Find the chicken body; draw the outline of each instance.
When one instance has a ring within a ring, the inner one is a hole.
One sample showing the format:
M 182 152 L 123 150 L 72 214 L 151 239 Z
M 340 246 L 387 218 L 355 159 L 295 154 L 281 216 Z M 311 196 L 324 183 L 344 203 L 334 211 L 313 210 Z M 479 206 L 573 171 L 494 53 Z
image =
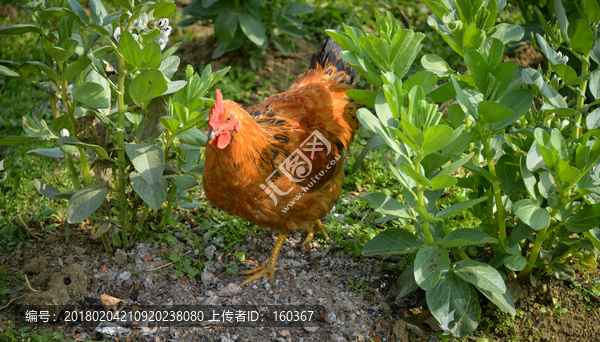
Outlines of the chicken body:
M 343 150 L 348 148 L 359 125 L 356 116 L 357 104 L 345 96 L 345 91 L 352 88 L 352 74 L 337 55 L 340 48 L 328 38 L 323 49 L 314 57 L 311 69 L 299 77 L 289 90 L 269 97 L 262 103 L 245 110 L 233 101 L 221 101 L 221 94 L 217 90 L 217 100 L 211 109 L 209 142 L 205 151 L 206 166 L 203 175 L 203 183 L 207 199 L 218 208 L 279 232 L 279 237 L 273 253 L 265 265 L 247 274 L 256 273 L 247 279 L 244 284 L 267 275 L 273 284 L 275 260 L 288 232 L 302 230 L 309 233 L 303 248 L 307 246 L 317 229 L 323 230 L 319 220 L 330 212 L 341 193 L 341 185 L 344 178 L 343 165 L 344 161 Z

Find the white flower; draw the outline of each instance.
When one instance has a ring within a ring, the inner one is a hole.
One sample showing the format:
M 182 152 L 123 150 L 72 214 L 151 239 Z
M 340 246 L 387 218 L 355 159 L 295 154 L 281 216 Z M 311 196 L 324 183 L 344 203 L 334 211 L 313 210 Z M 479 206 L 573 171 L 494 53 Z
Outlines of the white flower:
M 170 26 L 166 26 L 161 29 L 161 33 L 153 40 L 160 44 L 162 50 L 166 47 L 172 27 Z
M 120 27 L 116 27 L 113 33 L 113 36 L 116 42 L 119 42 L 119 40 L 121 33 L 121 29 Z
M 569 57 L 565 55 L 561 54 L 563 53 L 559 51 L 558 53 L 557 51 L 558 56 L 566 63 L 568 63 L 569 59 Z
M 72 93 L 74 84 L 72 84 L 68 86 L 67 90 L 67 94 L 69 98 L 69 99 L 72 103 L 73 100 L 73 96 Z
M 64 107 L 61 102 L 57 102 L 56 104 L 56 108 L 61 112 L 65 112 L 66 111 Z
M 61 133 L 61 136 L 64 137 L 69 137 L 70 135 L 68 130 L 64 128 L 63 128 L 60 133 Z
M 169 22 L 169 19 L 167 18 L 163 18 L 158 21 L 157 26 L 160 27 L 168 26 Z

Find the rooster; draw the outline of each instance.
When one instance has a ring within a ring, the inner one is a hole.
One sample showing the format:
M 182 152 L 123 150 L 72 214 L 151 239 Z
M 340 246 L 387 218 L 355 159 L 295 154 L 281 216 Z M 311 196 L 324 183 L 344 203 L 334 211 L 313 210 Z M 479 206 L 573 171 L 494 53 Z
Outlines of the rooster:
M 329 239 L 320 220 L 329 213 L 340 196 L 343 179 L 344 149 L 348 149 L 359 126 L 356 114 L 359 105 L 347 97 L 344 91 L 353 88 L 354 72 L 338 55 L 342 48 L 325 34 L 317 53 L 312 56 L 309 70 L 298 77 L 287 91 L 268 97 L 263 103 L 250 107 L 247 111 L 235 102 L 223 99 L 220 90 L 216 89 L 216 100 L 210 109 L 208 142 L 205 151 L 205 169 L 203 175 L 203 185 L 207 199 L 217 208 L 256 223 L 261 226 L 278 232 L 278 239 L 268 261 L 261 267 L 242 273 L 250 276 L 243 282 L 242 286 L 262 277 L 268 277 L 270 284 L 274 283 L 275 265 L 286 236 L 293 231 L 306 231 L 308 235 L 302 245 L 304 252 L 317 231 L 321 231 L 325 239 Z

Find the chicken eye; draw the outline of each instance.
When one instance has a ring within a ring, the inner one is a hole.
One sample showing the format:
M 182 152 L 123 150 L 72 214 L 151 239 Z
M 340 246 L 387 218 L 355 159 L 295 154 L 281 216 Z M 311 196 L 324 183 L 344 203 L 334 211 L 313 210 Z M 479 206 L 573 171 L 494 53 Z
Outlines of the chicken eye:
M 228 116 L 227 121 L 230 121 L 231 117 L 229 117 Z

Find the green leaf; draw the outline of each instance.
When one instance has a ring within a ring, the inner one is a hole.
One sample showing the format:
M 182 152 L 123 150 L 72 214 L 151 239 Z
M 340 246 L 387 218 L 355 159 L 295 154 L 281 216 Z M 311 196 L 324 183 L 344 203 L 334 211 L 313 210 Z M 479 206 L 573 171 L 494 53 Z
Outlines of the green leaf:
M 455 275 L 453 271 L 443 273 L 437 282 L 430 290 L 426 290 L 426 298 L 428 307 L 433 316 L 440 322 L 443 322 L 449 318 L 449 315 L 452 311 L 454 319 L 461 318 L 470 311 L 471 292 L 470 285 Z M 475 327 L 477 322 L 477 318 L 475 318 Z M 459 328 L 455 326 L 451 328 Z
M 34 184 L 34 185 L 39 193 L 45 197 L 54 200 L 62 200 L 66 198 L 59 197 L 55 197 L 64 193 L 52 186 L 47 184 L 40 180 L 36 178 L 35 177 Z
M 569 165 L 565 160 L 559 159 L 555 166 L 555 170 L 559 180 L 564 183 L 568 182 L 577 178 L 582 173 L 578 169 L 574 167 Z
M 165 127 L 170 133 L 174 133 L 179 127 L 180 125 L 179 121 L 171 117 L 167 116 L 160 117 L 160 121 L 161 125 Z
M 554 13 L 558 22 L 561 31 L 565 40 L 570 44 L 569 40 L 569 36 L 567 31 L 569 24 L 565 11 L 565 10 L 562 4 L 562 0 L 554 0 Z
M 521 26 L 512 24 L 500 23 L 493 28 L 494 33 L 490 36 L 499 39 L 502 43 L 506 44 L 510 43 L 514 41 L 519 41 L 524 37 L 525 31 Z
M 129 91 L 132 98 L 139 104 L 159 96 L 167 90 L 168 88 L 166 81 L 162 74 L 159 70 L 151 69 L 143 72 L 133 79 L 129 86 Z
M 312 13 L 315 9 L 311 6 L 310 5 L 298 2 L 291 2 L 281 8 L 281 12 L 290 15 L 307 14 Z
M 154 184 L 149 184 L 145 180 L 140 173 L 134 171 L 130 173 L 130 179 L 131 185 L 135 192 L 154 210 L 159 210 L 166 199 L 168 187 L 167 181 L 161 176 Z
M 106 9 L 102 3 L 101 0 L 90 0 L 89 3 L 89 7 L 91 16 L 94 23 L 101 26 L 103 22 L 104 17 L 108 14 L 107 13 Z
M 221 43 L 227 46 L 233 41 L 237 28 L 238 24 L 238 18 L 234 10 L 220 12 L 215 19 L 214 25 L 215 29 L 215 33 Z
M 124 58 L 126 62 L 135 67 L 139 66 L 142 61 L 142 51 L 138 42 L 133 36 L 130 31 L 126 31 L 121 34 L 119 41 L 119 49 Z
M 489 99 L 497 99 L 501 97 L 511 85 L 515 77 L 519 71 L 519 67 L 517 63 L 513 61 L 509 61 L 499 65 L 492 73 L 498 83 L 495 92 L 495 96 L 492 92 Z M 489 88 L 488 92 L 494 88 Z
M 164 171 L 164 155 L 163 151 L 160 147 L 146 143 L 135 144 L 131 143 L 126 145 L 125 150 L 135 168 L 141 175 L 147 183 L 151 185 L 162 179 L 162 175 Z
M 527 263 L 527 260 L 521 255 L 512 255 L 505 258 L 504 257 L 503 263 L 506 267 L 512 270 L 517 272 L 522 270 L 526 267 Z
M 404 254 L 413 252 L 425 246 L 425 244 L 416 240 L 414 235 L 406 230 L 401 228 L 388 228 L 369 241 L 363 246 L 362 255 L 365 256 L 370 256 L 386 254 Z
M 518 201 L 513 204 L 513 211 L 518 218 L 525 223 L 535 230 L 538 231 L 547 227 L 550 223 L 550 215 L 546 209 L 542 208 L 536 203 L 529 200 L 524 199 Z
M 469 200 L 454 204 L 450 206 L 439 212 L 436 216 L 436 218 L 444 219 L 453 216 L 470 208 L 473 206 L 478 204 L 488 199 L 485 195 L 484 197 Z
M 592 31 L 589 25 L 585 20 L 580 19 L 573 22 L 569 23 L 568 28 L 568 34 L 570 42 L 571 47 L 575 50 L 584 54 L 588 54 L 591 50 L 594 39 Z
M 555 158 L 553 147 L 551 142 L 550 137 L 546 131 L 540 128 L 536 128 L 534 132 L 534 136 L 537 143 L 537 145 L 545 163 L 549 168 L 553 168 L 557 158 Z
M 403 90 L 409 91 L 415 86 L 419 86 L 424 90 L 422 91 L 428 92 L 433 86 L 437 84 L 437 77 L 432 72 L 423 70 L 413 75 L 405 81 L 402 85 Z
M 24 136 L 6 136 L 8 137 L 1 138 L 0 141 L 0 145 L 16 145 L 24 143 L 35 140 L 38 140 L 38 137 Z
M 146 66 L 154 66 L 161 62 L 161 48 L 159 43 L 152 41 L 145 46 L 142 52 L 142 59 Z
M 600 223 L 600 204 L 596 204 L 588 205 L 584 207 L 568 219 L 564 226 L 570 231 L 577 233 L 589 231 L 591 229 L 597 227 Z
M 472 50 L 466 53 L 464 58 L 467 65 L 472 71 L 477 88 L 484 94 L 487 92 L 488 75 L 493 71 L 482 54 L 477 51 Z
M 555 270 L 556 274 L 556 278 L 560 280 L 576 281 L 577 280 L 574 270 L 563 264 L 553 264 L 555 263 L 549 265 Z
M 448 146 L 452 142 L 460 136 L 466 126 L 464 124 L 453 130 L 451 127 L 444 125 L 437 125 L 426 128 L 423 134 L 424 138 L 423 146 L 424 146 L 423 152 L 423 156 L 436 152 Z
M 490 37 L 485 40 L 483 45 L 481 46 L 480 51 L 486 59 L 488 65 L 490 66 L 491 70 L 495 70 L 502 64 L 502 60 L 505 46 L 499 39 Z
M 353 100 L 372 108 L 375 106 L 375 99 L 378 93 L 371 91 L 355 89 L 350 89 L 346 91 L 346 95 Z
M 238 18 L 241 28 L 243 32 L 252 42 L 258 46 L 261 46 L 266 42 L 265 29 L 260 19 L 254 16 L 248 12 L 238 12 Z
M 583 79 L 579 78 L 575 70 L 571 67 L 565 64 L 557 64 L 553 66 L 558 76 L 568 85 L 579 85 L 583 83 Z
M 453 266 L 454 273 L 460 278 L 472 284 L 481 289 L 502 294 L 504 294 L 507 290 L 503 279 L 496 269 L 487 264 L 473 260 L 463 260 L 455 263 Z
M 166 18 L 171 16 L 175 11 L 177 7 L 175 3 L 165 2 L 156 2 L 151 8 L 152 11 L 153 9 L 153 17 L 156 18 Z M 128 0 L 132 2 L 134 1 L 132 0 Z
M 372 114 L 368 109 L 364 108 L 360 108 L 357 112 L 357 116 L 361 124 L 364 127 L 373 132 L 378 134 L 381 139 L 391 148 L 396 152 L 400 153 L 401 151 L 397 143 L 388 136 L 388 134 L 375 115 Z
M 53 159 L 62 158 L 65 156 L 60 148 L 51 148 L 49 149 L 35 149 L 27 151 L 26 154 L 36 154 L 40 156 Z
M 440 243 L 440 246 L 448 248 L 482 244 L 489 243 L 495 243 L 499 240 L 486 234 L 477 228 L 460 228 L 453 231 L 444 237 Z
M 373 84 L 376 87 L 381 87 L 382 81 L 377 71 L 369 60 L 362 54 L 356 51 L 341 51 L 339 54 L 342 59 L 343 59 L 365 77 L 369 83 Z
M 397 217 L 409 219 L 413 219 L 414 217 L 408 208 L 393 198 L 388 195 L 383 194 L 379 193 L 372 193 L 359 197 L 363 200 L 369 203 L 370 207 L 381 213 L 385 215 L 389 215 Z
M 441 57 L 435 54 L 427 54 L 421 58 L 421 64 L 425 69 L 434 73 L 440 77 L 445 77 L 454 72 L 454 70 L 450 68 L 449 64 Z
M 67 80 L 72 78 L 80 74 L 91 62 L 92 61 L 88 58 L 85 57 L 81 59 L 68 64 L 65 74 L 65 77 Z
M 189 189 L 197 185 L 196 179 L 192 176 L 186 175 L 169 175 L 164 177 L 172 180 L 176 187 L 180 189 L 185 190 Z
M 91 185 L 77 191 L 70 199 L 67 210 L 67 221 L 72 224 L 80 222 L 84 220 L 94 213 L 100 206 L 106 197 L 108 190 L 97 185 Z
M 483 101 L 478 104 L 477 110 L 480 120 L 487 123 L 493 123 L 505 120 L 516 115 L 512 110 L 501 104 L 495 102 L 487 101 Z
M 516 311 L 514 302 L 513 297 L 508 289 L 503 295 L 497 292 L 493 292 L 481 289 L 478 290 L 487 297 L 491 301 L 495 304 L 503 311 L 509 314 L 514 317 L 516 315 Z
M 42 31 L 38 26 L 30 24 L 14 24 L 16 25 L 11 25 L 0 28 L 0 35 L 21 35 L 27 33 L 33 33 L 42 34 Z
M 207 136 L 198 129 L 193 127 L 177 135 L 177 138 L 188 144 L 195 146 L 205 146 L 207 141 Z
M 411 166 L 407 164 L 402 164 L 401 167 L 404 172 L 405 172 L 413 179 L 418 183 L 425 186 L 431 186 L 431 184 L 430 180 L 419 172 L 418 172 Z
M 168 104 L 161 98 L 154 98 L 149 104 L 146 114 L 140 123 L 136 135 L 137 142 L 146 141 L 151 141 L 159 137 L 163 132 L 165 128 L 160 124 L 160 118 L 168 115 Z
M 537 194 L 535 190 L 535 185 L 537 184 L 537 180 L 531 171 L 527 168 L 526 161 L 526 157 L 520 157 L 520 169 L 523 181 L 526 188 L 531 198 L 539 204 L 543 201 L 543 199 L 538 198 Z
M 588 23 L 592 24 L 597 22 L 600 21 L 600 9 L 597 1 L 595 0 L 582 0 L 581 3 L 582 8 L 581 13 L 584 18 Z
M 414 264 L 411 264 L 404 269 L 401 274 L 398 278 L 396 284 L 397 289 L 397 294 L 396 299 L 400 299 L 404 297 L 415 290 L 419 287 L 415 280 L 414 273 Z
M 430 180 L 431 182 L 431 187 L 433 191 L 438 190 L 449 188 L 453 186 L 457 183 L 457 179 L 454 177 L 446 175 L 438 174 Z
M 66 144 L 79 146 L 84 147 L 86 147 L 95 151 L 99 156 L 104 157 L 109 157 L 107 153 L 101 146 L 82 142 L 77 139 L 73 137 L 64 137 L 58 140 L 61 141 Z
M 73 91 L 73 97 L 76 101 L 80 102 L 86 106 L 93 109 L 99 109 L 108 108 L 110 104 L 109 99 L 103 86 L 97 83 L 91 82 L 83 82 L 76 87 Z
M 442 247 L 427 246 L 420 249 L 417 253 L 414 264 L 415 266 L 415 271 L 414 275 L 416 281 L 423 290 L 428 291 L 435 286 L 441 275 L 448 272 L 450 268 L 450 262 L 448 252 L 448 250 Z
M 75 14 L 79 17 L 81 21 L 87 25 L 89 24 L 89 19 L 86 12 L 77 0 L 67 0 L 71 8 Z

